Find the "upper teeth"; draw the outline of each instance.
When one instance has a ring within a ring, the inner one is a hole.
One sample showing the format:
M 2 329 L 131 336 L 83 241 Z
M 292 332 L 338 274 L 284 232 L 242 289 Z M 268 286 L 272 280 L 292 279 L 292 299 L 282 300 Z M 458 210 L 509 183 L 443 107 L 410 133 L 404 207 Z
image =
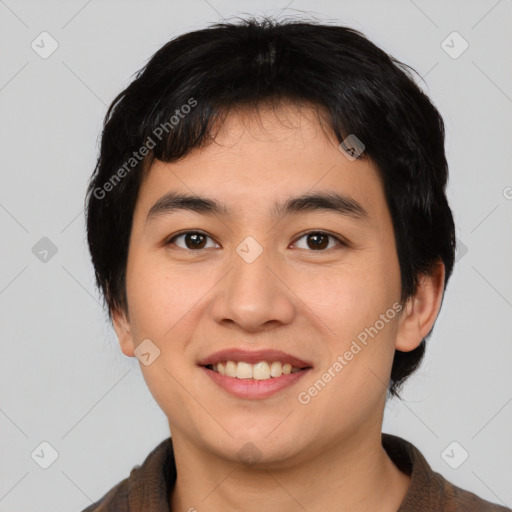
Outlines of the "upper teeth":
M 302 369 L 294 367 L 288 363 L 283 364 L 277 361 L 270 363 L 263 361 L 253 364 L 245 362 L 225 361 L 227 362 L 220 362 L 212 366 L 213 370 L 223 375 L 234 377 L 241 379 L 248 379 L 252 378 L 258 380 L 264 380 L 273 377 L 279 377 L 284 374 L 296 373 Z

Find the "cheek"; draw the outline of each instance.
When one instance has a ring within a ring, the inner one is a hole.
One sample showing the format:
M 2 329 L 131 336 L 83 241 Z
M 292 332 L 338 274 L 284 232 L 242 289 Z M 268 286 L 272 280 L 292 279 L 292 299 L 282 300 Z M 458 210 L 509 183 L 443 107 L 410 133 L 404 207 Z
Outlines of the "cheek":
M 326 327 L 334 331 L 329 334 L 341 340 L 355 335 L 364 328 L 374 324 L 399 298 L 399 276 L 393 266 L 382 265 L 378 262 L 365 262 L 361 261 L 356 265 L 350 265 L 323 272 L 323 276 L 316 278 L 299 279 L 295 282 L 294 289 L 308 307 L 322 320 Z
M 186 317 L 205 297 L 212 286 L 213 276 L 210 280 L 209 274 L 193 268 L 187 268 L 186 263 L 182 266 L 171 266 L 165 259 L 135 254 L 128 267 L 127 276 L 127 294 L 129 298 L 129 307 L 132 318 L 132 328 L 147 337 L 153 336 L 157 339 L 164 339 L 169 336 L 171 330 L 179 331 L 182 326 L 186 324 Z
M 321 321 L 317 325 L 323 325 L 326 340 L 327 356 L 323 363 L 326 371 L 330 370 L 340 377 L 333 379 L 335 383 L 323 397 L 330 400 L 338 400 L 340 393 L 357 400 L 367 393 L 378 397 L 386 386 L 393 359 L 398 320 L 396 308 L 400 307 L 398 303 L 400 296 L 400 277 L 398 261 L 393 246 L 381 241 L 374 249 L 355 254 L 348 265 L 334 268 L 319 279 L 309 281 L 309 286 L 297 282 L 297 296 L 307 297 L 307 305 Z M 336 361 L 340 362 L 336 368 L 332 368 Z
M 332 275 L 327 285 L 309 288 L 310 307 L 321 321 L 315 324 L 325 326 L 325 357 L 319 370 L 303 389 L 318 410 L 329 409 L 334 426 L 345 422 L 357 424 L 374 411 L 379 409 L 378 404 L 384 399 L 395 350 L 395 341 L 398 324 L 398 316 L 396 310 L 400 287 L 387 275 L 396 271 L 385 272 L 385 268 L 370 264 Z M 306 293 L 305 287 L 298 295 Z
M 142 253 L 133 255 L 127 270 L 127 277 L 126 281 L 131 321 L 132 334 L 136 345 L 145 339 L 149 339 L 155 343 L 161 354 L 149 365 L 140 364 L 141 371 L 149 390 L 160 407 L 177 424 L 194 415 L 200 415 L 199 411 L 185 412 L 195 407 L 195 401 L 191 402 L 188 394 L 183 391 L 182 383 L 190 379 L 190 367 L 188 363 L 187 346 L 198 320 L 194 315 L 197 308 L 201 308 L 201 300 L 212 286 L 207 275 L 200 272 L 174 268 L 160 258 L 159 261 Z M 177 417 L 172 416 L 178 412 Z

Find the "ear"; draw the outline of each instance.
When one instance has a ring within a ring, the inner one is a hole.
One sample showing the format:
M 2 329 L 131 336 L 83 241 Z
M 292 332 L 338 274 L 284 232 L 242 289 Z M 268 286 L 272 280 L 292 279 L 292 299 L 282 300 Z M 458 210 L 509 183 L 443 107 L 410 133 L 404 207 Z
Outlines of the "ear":
M 118 338 L 119 343 L 122 351 L 125 355 L 130 357 L 134 357 L 134 350 L 135 348 L 132 335 L 131 329 L 131 325 L 128 318 L 127 314 L 123 312 L 118 310 L 114 310 L 112 314 L 113 326 Z
M 441 306 L 444 290 L 445 267 L 443 263 L 440 259 L 434 266 L 430 274 L 422 274 L 419 281 L 415 295 L 407 300 L 406 304 L 401 316 L 396 341 L 395 348 L 400 351 L 407 352 L 411 351 L 418 347 L 423 339 L 431 330 L 438 315 Z

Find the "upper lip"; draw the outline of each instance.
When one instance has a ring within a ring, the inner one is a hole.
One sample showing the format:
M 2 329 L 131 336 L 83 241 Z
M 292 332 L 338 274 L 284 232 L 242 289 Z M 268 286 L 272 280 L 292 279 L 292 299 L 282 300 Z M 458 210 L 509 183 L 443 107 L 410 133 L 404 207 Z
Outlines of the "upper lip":
M 226 361 L 245 362 L 253 364 L 263 361 L 271 362 L 278 361 L 285 364 L 288 363 L 297 368 L 308 368 L 312 366 L 312 364 L 287 353 L 277 350 L 265 350 L 251 351 L 232 348 L 230 349 L 226 349 L 216 352 L 201 360 L 198 364 L 202 366 L 211 365 Z

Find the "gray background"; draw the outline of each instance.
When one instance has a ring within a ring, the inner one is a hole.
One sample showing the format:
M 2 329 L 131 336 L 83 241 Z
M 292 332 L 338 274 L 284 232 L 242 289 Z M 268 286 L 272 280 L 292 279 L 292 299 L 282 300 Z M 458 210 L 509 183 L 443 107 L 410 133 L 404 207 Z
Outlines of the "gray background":
M 448 192 L 460 241 L 458 260 L 422 367 L 404 389 L 404 401 L 389 402 L 383 430 L 400 435 L 418 445 L 432 466 L 449 480 L 492 501 L 512 506 L 512 381 L 511 377 L 512 233 L 511 113 L 512 109 L 511 1 L 339 1 L 252 1 L 190 0 L 186 2 L 73 0 L 67 2 L 0 0 L 0 169 L 2 184 L 0 191 L 1 258 L 0 275 L 1 352 L 0 363 L 0 511 L 79 511 L 119 482 L 169 433 L 166 419 L 147 390 L 136 359 L 125 358 L 99 304 L 85 240 L 83 201 L 87 181 L 94 167 L 101 124 L 108 104 L 130 81 L 132 76 L 162 44 L 179 34 L 240 13 L 294 15 L 306 10 L 322 20 L 355 26 L 392 55 L 416 68 L 426 81 L 422 85 L 443 114 L 447 129 L 447 150 L 451 173 Z M 52 41 L 40 33 L 46 30 L 59 46 L 46 60 L 31 48 L 32 40 L 40 52 L 50 50 Z M 51 462 L 51 449 L 39 446 L 45 440 L 59 453 L 56 461 L 45 470 L 39 465 Z M 464 42 L 450 33 L 458 31 L 470 47 L 455 59 Z M 53 256 L 47 241 L 38 242 L 46 236 L 58 251 Z M 456 469 L 451 468 L 463 459 L 464 449 L 470 456 Z

